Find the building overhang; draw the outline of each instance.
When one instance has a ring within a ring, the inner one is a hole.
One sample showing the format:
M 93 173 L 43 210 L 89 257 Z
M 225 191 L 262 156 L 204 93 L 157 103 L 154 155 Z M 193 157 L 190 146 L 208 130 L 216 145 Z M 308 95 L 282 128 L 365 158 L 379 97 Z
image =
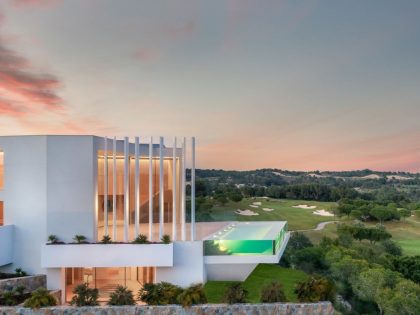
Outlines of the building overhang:
M 173 267 L 173 243 L 170 244 L 56 244 L 45 244 L 41 246 L 41 267 L 46 268 L 79 267 L 128 267 L 132 266 L 143 267 Z

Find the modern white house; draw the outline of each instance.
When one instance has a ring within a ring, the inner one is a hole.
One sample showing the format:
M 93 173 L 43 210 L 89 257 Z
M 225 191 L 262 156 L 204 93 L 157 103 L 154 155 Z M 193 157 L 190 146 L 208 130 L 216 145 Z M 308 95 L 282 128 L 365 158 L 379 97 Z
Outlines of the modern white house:
M 288 241 L 287 222 L 195 222 L 195 139 L 175 138 L 165 141 L 161 136 L 155 144 L 152 138 L 137 137 L 120 139 L 92 136 L 37 135 L 33 136 L 0 136 L 0 272 L 21 268 L 31 274 L 46 274 L 48 289 L 62 289 L 63 303 L 71 298 L 73 286 L 87 281 L 91 287 L 98 287 L 101 299 L 106 299 L 109 293 L 118 285 L 126 285 L 135 292 L 145 283 L 165 281 L 184 286 L 209 280 L 244 280 L 252 271 L 258 263 L 278 263 Z M 133 244 L 132 241 L 140 234 L 147 236 L 149 244 Z M 75 235 L 85 235 L 88 244 L 74 244 Z M 47 240 L 50 235 L 56 235 L 64 244 L 48 244 Z M 100 244 L 101 239 L 106 235 L 112 239 L 113 244 Z M 172 239 L 168 245 L 160 241 L 165 234 Z M 189 184 L 191 193 L 186 195 Z

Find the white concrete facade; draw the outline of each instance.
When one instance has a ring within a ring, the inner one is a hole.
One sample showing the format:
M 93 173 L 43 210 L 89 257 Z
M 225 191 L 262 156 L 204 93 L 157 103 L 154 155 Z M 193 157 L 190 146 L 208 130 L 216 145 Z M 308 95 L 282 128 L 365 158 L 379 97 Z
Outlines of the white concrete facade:
M 244 280 L 258 263 L 277 263 L 287 242 L 283 242 L 282 248 L 273 255 L 244 255 L 204 256 L 204 239 L 208 240 L 207 228 L 200 231 L 196 230 L 195 215 L 195 138 L 179 141 L 175 138 L 168 141 L 174 147 L 167 147 L 163 138 L 154 138 L 160 142 L 154 143 L 152 138 L 141 137 L 116 139 L 91 136 L 0 136 L 0 151 L 4 153 L 4 187 L 0 188 L 0 199 L 3 203 L 4 213 L 4 226 L 0 226 L 0 271 L 10 271 L 21 268 L 31 274 L 47 274 L 47 284 L 50 289 L 65 289 L 67 268 L 88 268 L 141 267 L 154 268 L 154 281 L 165 281 L 184 286 L 212 279 L 223 280 Z M 84 235 L 90 244 L 46 244 L 49 235 L 55 235 L 64 243 L 72 243 L 75 235 Z M 151 244 L 130 244 L 139 233 L 148 236 Z M 163 235 L 171 235 L 173 242 L 164 245 L 159 241 Z M 110 244 L 96 244 L 104 236 L 108 236 L 116 243 Z M 191 183 L 192 192 L 190 196 L 185 195 L 187 180 Z M 190 165 L 191 177 L 186 177 L 187 161 Z M 192 156 L 186 157 L 187 147 Z M 78 271 L 73 270 L 73 279 Z

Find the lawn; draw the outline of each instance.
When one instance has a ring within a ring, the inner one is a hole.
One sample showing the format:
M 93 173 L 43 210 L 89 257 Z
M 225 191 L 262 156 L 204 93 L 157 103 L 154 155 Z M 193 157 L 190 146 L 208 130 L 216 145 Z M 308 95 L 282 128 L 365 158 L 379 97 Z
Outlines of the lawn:
M 197 216 L 197 220 L 212 221 L 288 221 L 290 230 L 310 229 L 315 228 L 317 224 L 321 222 L 335 220 L 335 217 L 326 217 L 312 214 L 316 210 L 323 210 L 330 211 L 338 205 L 334 202 L 323 202 L 300 200 L 267 199 L 263 198 L 245 198 L 240 202 L 229 202 L 223 206 L 217 206 L 208 211 Z M 259 214 L 257 215 L 245 216 L 234 213 L 238 209 L 245 210 L 247 209 Z M 298 205 L 316 206 L 316 209 L 309 209 L 293 208 Z M 249 206 L 254 202 L 261 202 L 262 204 L 257 208 Z M 270 212 L 262 210 L 265 208 L 275 209 Z
M 403 220 L 395 222 L 385 222 L 384 224 L 388 232 L 392 235 L 392 239 L 398 243 L 403 249 L 403 254 L 408 255 L 420 255 L 420 223 L 419 218 L 415 217 L 410 217 L 410 218 Z M 312 242 L 316 244 L 325 236 L 333 238 L 337 237 L 336 228 L 336 224 L 328 224 L 324 230 L 316 231 L 306 231 L 302 233 L 309 237 Z M 374 226 L 376 223 L 370 223 L 366 225 Z M 353 221 L 346 220 L 347 223 L 351 223 Z
M 287 268 L 284 268 L 274 264 L 259 264 L 243 283 L 244 288 L 249 292 L 248 301 L 252 303 L 258 303 L 260 298 L 260 293 L 262 288 L 273 280 L 279 281 L 283 286 L 285 294 L 289 301 L 296 302 L 297 300 L 296 294 L 294 293 L 294 289 L 297 283 L 307 278 L 307 274 L 301 271 Z M 222 303 L 224 293 L 228 286 L 236 282 L 222 281 L 210 281 L 205 284 L 205 290 L 209 303 Z

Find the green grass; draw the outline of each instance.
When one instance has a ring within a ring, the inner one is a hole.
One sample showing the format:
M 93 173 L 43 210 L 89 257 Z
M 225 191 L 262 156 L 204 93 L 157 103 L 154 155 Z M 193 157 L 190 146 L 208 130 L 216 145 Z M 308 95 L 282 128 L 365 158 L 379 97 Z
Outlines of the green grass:
M 393 222 L 385 222 L 384 224 L 387 230 L 392 236 L 392 240 L 396 241 L 402 248 L 403 254 L 408 255 L 420 255 L 420 219 L 417 217 L 411 217 L 404 220 Z M 336 228 L 336 224 L 328 224 L 324 230 L 318 231 L 307 231 L 303 232 L 314 244 L 318 244 L 324 235 L 331 238 L 337 238 Z M 340 221 L 350 223 L 353 222 L 348 219 L 345 219 Z M 373 226 L 377 223 L 368 223 L 365 225 Z
M 293 302 L 297 302 L 297 297 L 293 290 L 299 281 L 304 281 L 308 275 L 301 271 L 287 268 L 284 268 L 274 264 L 259 264 L 243 283 L 244 288 L 249 291 L 248 301 L 252 303 L 258 303 L 260 299 L 260 293 L 262 288 L 273 280 L 277 280 L 282 284 L 285 294 L 289 301 Z M 222 303 L 224 293 L 228 286 L 236 282 L 224 281 L 210 281 L 205 284 L 205 290 L 209 303 Z
M 338 205 L 334 202 L 323 202 L 300 200 L 267 199 L 261 198 L 245 198 L 240 202 L 229 202 L 223 206 L 216 206 L 207 212 L 207 216 L 199 215 L 196 217 L 206 217 L 205 221 L 288 221 L 290 230 L 302 230 L 315 228 L 317 224 L 321 222 L 335 220 L 335 217 L 325 217 L 312 214 L 313 210 L 319 210 L 323 209 L 329 211 Z M 234 213 L 238 209 L 244 210 L 248 209 L 257 213 L 259 215 L 251 216 L 245 216 Z M 316 206 L 316 209 L 308 209 L 292 208 L 297 205 L 303 205 Z M 250 207 L 251 204 L 257 201 L 263 204 L 257 208 Z M 261 209 L 264 208 L 271 208 L 275 211 L 268 212 Z

